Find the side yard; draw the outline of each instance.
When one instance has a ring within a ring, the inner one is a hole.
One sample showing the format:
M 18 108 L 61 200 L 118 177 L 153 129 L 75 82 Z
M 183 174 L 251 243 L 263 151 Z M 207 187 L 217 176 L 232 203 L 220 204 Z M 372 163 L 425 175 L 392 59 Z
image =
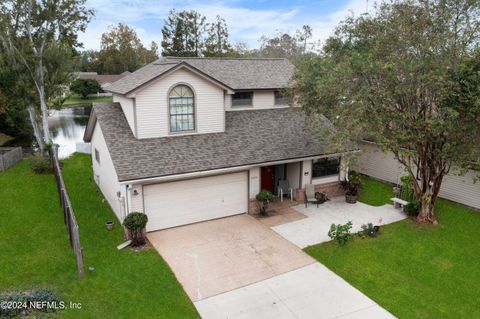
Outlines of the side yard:
M 479 245 L 480 239 L 480 213 L 445 200 L 440 200 L 437 207 L 440 226 L 421 227 L 409 219 L 382 227 L 381 233 L 377 239 L 361 239 L 357 237 L 343 247 L 333 242 L 307 247 L 305 251 L 342 277 L 393 314 L 400 318 L 473 318 L 480 317 L 478 302 L 480 298 L 478 267 L 480 263 Z M 393 195 L 391 185 L 365 177 L 364 187 L 360 195 L 360 201 L 376 206 L 391 202 L 388 199 Z
M 153 248 L 147 251 L 135 252 L 129 249 L 118 252 L 115 247 L 123 241 L 122 230 L 92 179 L 91 163 L 89 155 L 77 154 L 63 162 L 63 173 L 80 228 L 81 241 L 84 248 L 84 258 L 86 270 L 85 280 L 78 280 L 73 252 L 69 246 L 67 233 L 59 206 L 53 175 L 36 175 L 31 172 L 28 162 L 24 160 L 14 167 L 0 174 L 0 239 L 0 250 L 2 254 L 2 261 L 0 269 L 0 292 L 41 288 L 52 288 L 64 301 L 82 303 L 82 310 L 67 310 L 59 312 L 57 317 L 70 318 L 199 318 L 195 308 L 165 262 Z M 108 220 L 115 220 L 116 224 L 113 231 L 107 231 L 104 224 Z M 95 267 L 93 272 L 88 271 L 89 266 Z

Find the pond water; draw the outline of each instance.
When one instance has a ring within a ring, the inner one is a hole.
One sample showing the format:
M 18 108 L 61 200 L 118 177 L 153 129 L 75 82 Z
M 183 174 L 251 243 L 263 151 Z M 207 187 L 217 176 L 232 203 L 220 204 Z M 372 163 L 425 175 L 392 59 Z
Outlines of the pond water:
M 66 108 L 59 110 L 51 110 L 48 121 L 52 139 L 55 144 L 59 144 L 58 154 L 60 159 L 63 159 L 68 157 L 77 151 L 86 152 L 90 152 L 89 144 L 83 143 L 83 136 L 89 117 L 91 109 L 91 105 L 84 107 L 76 107 Z

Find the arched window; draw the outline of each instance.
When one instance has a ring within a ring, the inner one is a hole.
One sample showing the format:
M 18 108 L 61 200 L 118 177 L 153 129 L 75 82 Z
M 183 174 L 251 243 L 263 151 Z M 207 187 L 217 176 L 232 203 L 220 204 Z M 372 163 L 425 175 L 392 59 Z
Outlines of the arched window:
M 195 120 L 194 95 L 192 89 L 186 85 L 177 85 L 170 91 L 169 98 L 170 129 L 171 132 L 191 131 L 195 130 Z

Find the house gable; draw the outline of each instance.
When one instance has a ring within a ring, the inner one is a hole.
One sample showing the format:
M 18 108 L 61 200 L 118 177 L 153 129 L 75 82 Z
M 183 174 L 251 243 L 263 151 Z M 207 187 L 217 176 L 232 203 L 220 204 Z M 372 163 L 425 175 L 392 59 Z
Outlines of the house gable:
M 163 76 L 152 81 L 148 84 L 135 91 L 134 97 L 135 101 L 136 136 L 138 139 L 164 137 L 174 135 L 216 133 L 225 131 L 224 101 L 226 92 L 226 88 L 185 67 L 181 67 Z M 169 100 L 169 93 L 176 85 L 186 85 L 191 88 L 194 94 L 194 111 L 195 127 L 192 132 L 184 133 L 171 133 L 169 124 L 170 115 Z

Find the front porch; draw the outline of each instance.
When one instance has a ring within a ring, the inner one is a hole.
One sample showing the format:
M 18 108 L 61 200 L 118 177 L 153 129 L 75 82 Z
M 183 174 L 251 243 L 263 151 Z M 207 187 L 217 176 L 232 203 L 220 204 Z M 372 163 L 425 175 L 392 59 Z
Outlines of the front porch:
M 282 201 L 279 197 L 274 197 L 273 201 L 269 205 L 267 211 L 268 215 L 264 216 L 259 214 L 254 214 L 254 217 L 263 224 L 269 227 L 273 227 L 279 225 L 307 218 L 307 216 L 293 208 L 301 204 L 295 200 L 291 200 L 287 198 Z
M 305 197 L 305 185 L 312 184 L 315 186 L 315 192 L 325 192 L 328 198 L 333 198 L 344 194 L 339 182 L 345 177 L 341 170 L 341 157 L 325 157 L 292 162 L 261 166 L 250 170 L 249 177 L 249 214 L 257 214 L 260 208 L 255 198 L 258 193 L 262 190 L 270 191 L 274 196 L 274 200 L 272 204 L 271 210 L 274 211 L 285 209 L 284 205 L 291 206 L 294 204 L 304 203 Z M 283 204 L 286 200 L 290 204 Z

